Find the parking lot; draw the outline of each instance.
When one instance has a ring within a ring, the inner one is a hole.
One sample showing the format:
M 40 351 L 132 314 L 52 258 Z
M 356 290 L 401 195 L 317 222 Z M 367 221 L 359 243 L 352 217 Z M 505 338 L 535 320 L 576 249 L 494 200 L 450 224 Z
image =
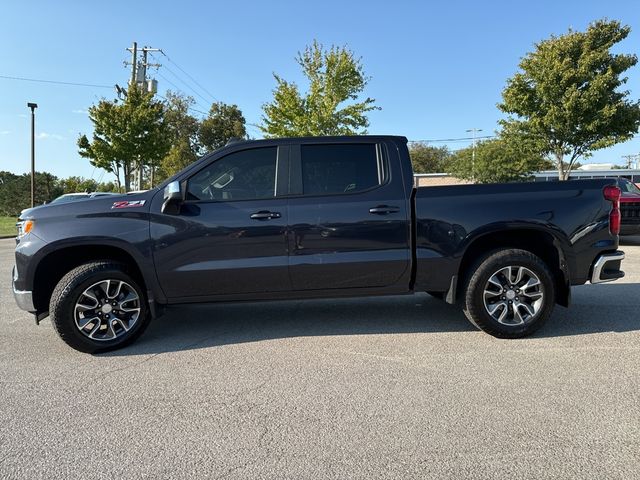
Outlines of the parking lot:
M 624 241 L 626 278 L 614 283 L 576 287 L 571 309 L 557 308 L 549 324 L 532 339 L 498 340 L 474 329 L 459 310 L 424 295 L 394 297 L 171 308 L 135 345 L 114 353 L 92 356 L 75 352 L 56 337 L 48 319 L 39 326 L 13 303 L 10 282 L 14 240 L 0 241 L 0 478 L 443 478 L 640 478 L 640 237 Z

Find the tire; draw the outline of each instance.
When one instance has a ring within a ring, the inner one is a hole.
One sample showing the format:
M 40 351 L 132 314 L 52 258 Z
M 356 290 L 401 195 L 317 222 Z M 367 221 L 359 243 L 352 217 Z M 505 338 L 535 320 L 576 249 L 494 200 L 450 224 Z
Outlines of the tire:
M 498 338 L 520 338 L 534 333 L 545 323 L 552 313 L 555 303 L 555 286 L 552 274 L 547 266 L 539 257 L 528 251 L 517 249 L 507 249 L 490 252 L 478 261 L 470 271 L 464 290 L 463 303 L 463 310 L 468 319 L 478 328 Z
M 144 332 L 151 319 L 144 291 L 132 276 L 128 274 L 125 265 L 110 261 L 95 261 L 78 266 L 64 275 L 55 288 L 51 296 L 49 309 L 51 320 L 55 330 L 62 340 L 76 350 L 87 353 L 98 353 L 121 348 L 133 342 Z

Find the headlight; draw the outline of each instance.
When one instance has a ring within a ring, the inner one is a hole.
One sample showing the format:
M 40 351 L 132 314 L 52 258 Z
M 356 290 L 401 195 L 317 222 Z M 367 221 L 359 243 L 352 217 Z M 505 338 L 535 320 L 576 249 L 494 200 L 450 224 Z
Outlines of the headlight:
M 16 223 L 17 231 L 17 238 L 21 238 L 27 234 L 33 229 L 35 222 L 32 220 L 24 220 L 26 221 L 21 221 Z

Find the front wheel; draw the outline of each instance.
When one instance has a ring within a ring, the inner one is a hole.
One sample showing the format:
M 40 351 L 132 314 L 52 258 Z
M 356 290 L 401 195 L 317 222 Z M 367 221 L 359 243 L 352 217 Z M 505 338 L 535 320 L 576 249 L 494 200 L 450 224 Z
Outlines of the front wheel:
M 464 313 L 473 324 L 491 335 L 502 338 L 517 338 L 529 335 L 539 329 L 551 315 L 555 304 L 555 294 L 553 277 L 547 266 L 539 257 L 528 251 L 516 249 L 509 249 L 491 252 L 481 259 L 468 279 L 464 295 Z
M 120 348 L 132 342 L 141 335 L 149 322 L 150 318 L 143 291 L 132 276 L 128 274 L 124 265 L 108 261 L 98 261 L 81 265 L 68 272 L 59 282 L 52 293 L 49 310 L 53 326 L 61 339 L 74 349 L 88 353 L 96 353 Z

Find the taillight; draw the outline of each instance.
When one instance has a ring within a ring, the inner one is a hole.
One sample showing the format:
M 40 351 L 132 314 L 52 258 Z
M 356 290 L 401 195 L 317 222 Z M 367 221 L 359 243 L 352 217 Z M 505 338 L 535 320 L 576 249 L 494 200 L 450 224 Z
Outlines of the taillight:
M 603 192 L 604 198 L 612 202 L 612 209 L 609 216 L 609 221 L 610 233 L 617 236 L 620 232 L 621 220 L 620 203 L 621 191 L 619 187 L 614 185 L 610 185 L 603 188 Z

